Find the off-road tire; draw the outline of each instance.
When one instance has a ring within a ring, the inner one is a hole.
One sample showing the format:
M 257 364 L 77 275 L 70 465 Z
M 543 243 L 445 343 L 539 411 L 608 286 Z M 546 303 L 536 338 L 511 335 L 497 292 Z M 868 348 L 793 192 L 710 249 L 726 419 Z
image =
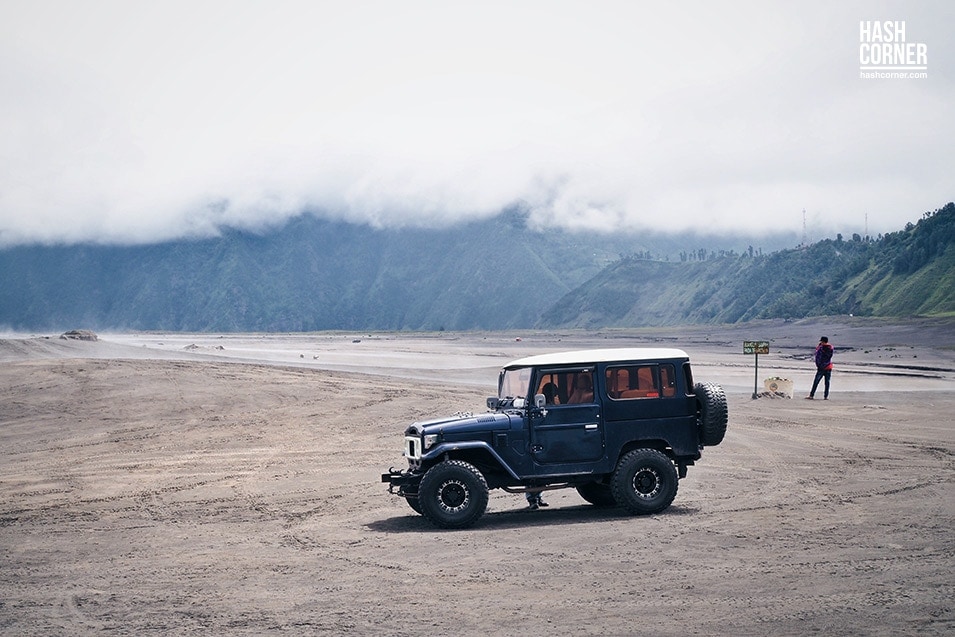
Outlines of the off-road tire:
M 676 468 L 672 461 L 660 451 L 653 449 L 637 449 L 627 453 L 621 458 L 611 479 L 611 490 L 616 503 L 631 513 L 636 515 L 657 513 L 667 508 L 676 496 L 678 487 L 678 476 Z
M 700 443 L 704 446 L 715 446 L 720 444 L 725 436 L 728 420 L 728 412 L 726 396 L 724 390 L 720 385 L 712 383 L 697 383 L 694 389 L 698 404 L 698 422 Z
M 612 493 L 610 486 L 596 482 L 590 482 L 576 486 L 577 492 L 584 500 L 593 505 L 599 507 L 615 507 L 617 503 Z
M 411 509 L 412 509 L 419 514 L 423 514 L 418 497 L 414 496 L 411 497 L 405 496 L 405 499 Z
M 406 490 L 404 486 L 399 488 L 397 495 L 404 498 L 412 510 L 419 514 L 422 514 L 422 510 L 419 503 L 417 491 Z
M 422 514 L 438 527 L 452 529 L 470 527 L 483 515 L 487 507 L 489 490 L 485 478 L 474 465 L 460 460 L 449 460 L 439 463 L 428 470 L 422 478 L 418 490 L 418 503 Z

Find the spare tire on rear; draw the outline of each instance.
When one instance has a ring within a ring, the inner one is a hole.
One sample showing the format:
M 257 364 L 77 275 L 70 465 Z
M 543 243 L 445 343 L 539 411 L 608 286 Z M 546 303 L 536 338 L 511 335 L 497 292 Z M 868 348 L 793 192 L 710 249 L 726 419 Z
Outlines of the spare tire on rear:
M 725 435 L 728 421 L 728 411 L 725 393 L 722 387 L 714 383 L 697 383 L 694 389 L 698 404 L 698 418 L 700 443 L 704 446 L 714 446 L 720 444 Z

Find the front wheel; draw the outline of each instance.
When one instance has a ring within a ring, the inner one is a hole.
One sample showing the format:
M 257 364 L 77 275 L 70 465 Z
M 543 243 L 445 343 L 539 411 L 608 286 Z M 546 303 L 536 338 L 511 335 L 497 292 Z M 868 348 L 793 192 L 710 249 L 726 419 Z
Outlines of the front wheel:
M 417 514 L 423 514 L 417 494 L 412 496 L 405 496 L 405 499 L 411 509 L 415 511 Z
M 489 490 L 485 479 L 477 468 L 469 463 L 458 460 L 449 460 L 440 463 L 428 470 L 422 478 L 418 490 L 418 503 L 422 514 L 437 526 L 444 528 L 463 528 L 473 525 L 483 514 L 487 508 Z
M 633 514 L 650 514 L 657 513 L 667 508 L 672 502 L 676 495 L 678 487 L 678 476 L 676 468 L 671 460 L 660 451 L 653 449 L 637 449 L 628 453 L 620 460 L 611 480 L 611 490 L 616 503 Z
M 418 498 L 418 493 L 405 486 L 400 486 L 397 495 L 404 498 L 412 510 L 419 514 L 422 514 L 422 510 Z

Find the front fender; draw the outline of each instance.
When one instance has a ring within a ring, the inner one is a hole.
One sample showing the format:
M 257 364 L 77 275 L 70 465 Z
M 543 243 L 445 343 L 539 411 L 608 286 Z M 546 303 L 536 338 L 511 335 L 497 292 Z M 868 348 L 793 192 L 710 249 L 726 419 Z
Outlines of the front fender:
M 464 450 L 480 450 L 485 451 L 496 460 L 499 465 L 512 477 L 516 480 L 521 480 L 518 475 L 489 444 L 483 441 L 469 441 L 467 442 L 450 442 L 440 443 L 434 446 L 421 456 L 421 462 L 430 464 L 431 461 L 436 461 L 442 455 Z

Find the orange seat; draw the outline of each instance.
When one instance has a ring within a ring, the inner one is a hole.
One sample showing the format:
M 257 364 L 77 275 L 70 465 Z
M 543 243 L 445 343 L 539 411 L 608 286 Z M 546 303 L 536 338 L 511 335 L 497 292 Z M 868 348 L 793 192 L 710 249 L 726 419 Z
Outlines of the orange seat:
M 654 390 L 638 389 L 633 389 L 620 392 L 619 398 L 626 399 L 654 397 L 658 397 L 659 393 Z

